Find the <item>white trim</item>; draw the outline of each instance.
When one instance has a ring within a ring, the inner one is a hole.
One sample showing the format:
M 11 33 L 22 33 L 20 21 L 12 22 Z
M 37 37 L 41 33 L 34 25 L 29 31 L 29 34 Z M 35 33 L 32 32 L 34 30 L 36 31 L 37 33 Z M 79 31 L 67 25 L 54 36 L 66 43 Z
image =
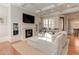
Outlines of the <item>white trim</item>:
M 0 37 L 0 43 L 3 42 L 9 41 L 9 37 Z

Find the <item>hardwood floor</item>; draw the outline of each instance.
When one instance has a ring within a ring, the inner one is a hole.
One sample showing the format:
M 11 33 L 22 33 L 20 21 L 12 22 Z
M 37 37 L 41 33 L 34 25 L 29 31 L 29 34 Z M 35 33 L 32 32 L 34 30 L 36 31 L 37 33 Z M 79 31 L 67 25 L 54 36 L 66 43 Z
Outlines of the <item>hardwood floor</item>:
M 70 40 L 69 43 L 68 51 L 68 55 L 79 55 L 79 37 L 73 35 L 69 35 L 68 38 Z M 4 42 L 4 43 L 0 43 L 0 55 L 19 55 L 21 54 L 17 52 L 17 51 L 10 45 L 14 43 Z
M 79 55 L 79 37 L 73 35 L 69 35 L 68 39 L 69 38 L 70 39 L 69 43 L 68 54 L 69 55 Z
M 5 43 L 0 43 L 0 55 L 18 55 L 19 54 L 11 45 L 11 43 L 7 42 L 3 42 Z

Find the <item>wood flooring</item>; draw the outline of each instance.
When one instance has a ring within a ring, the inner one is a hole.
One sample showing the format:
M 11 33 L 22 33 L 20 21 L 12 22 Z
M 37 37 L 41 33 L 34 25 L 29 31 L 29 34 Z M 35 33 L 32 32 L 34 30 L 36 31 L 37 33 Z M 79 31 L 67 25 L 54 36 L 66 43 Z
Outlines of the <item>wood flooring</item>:
M 21 54 L 17 52 L 11 45 L 11 43 L 7 42 L 2 42 L 4 43 L 0 43 L 0 55 L 19 55 Z
M 71 35 L 69 35 L 68 39 L 70 40 L 69 43 L 68 51 L 68 55 L 79 55 L 79 36 Z
M 79 55 L 79 37 L 73 35 L 69 35 L 68 38 L 70 40 L 69 43 L 68 51 L 68 55 Z M 11 44 L 15 44 L 15 43 L 3 42 L 5 43 L 0 43 L 0 55 L 19 55 L 21 54 L 17 52 L 16 49 L 13 48 Z M 16 41 L 16 43 L 17 43 L 17 42 Z

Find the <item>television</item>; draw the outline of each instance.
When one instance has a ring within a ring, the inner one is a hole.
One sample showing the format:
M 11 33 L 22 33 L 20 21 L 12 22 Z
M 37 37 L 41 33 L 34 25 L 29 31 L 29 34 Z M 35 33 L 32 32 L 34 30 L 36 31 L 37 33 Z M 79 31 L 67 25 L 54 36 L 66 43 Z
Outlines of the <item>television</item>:
M 35 17 L 31 15 L 23 13 L 23 22 L 26 23 L 34 23 L 35 19 Z

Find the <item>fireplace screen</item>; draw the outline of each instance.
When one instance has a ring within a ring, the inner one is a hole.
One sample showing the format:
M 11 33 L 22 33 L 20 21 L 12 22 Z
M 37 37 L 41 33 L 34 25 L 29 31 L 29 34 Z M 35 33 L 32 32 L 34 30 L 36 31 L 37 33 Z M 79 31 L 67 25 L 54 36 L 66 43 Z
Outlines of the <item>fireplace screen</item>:
M 32 29 L 28 29 L 26 30 L 25 31 L 25 38 L 32 37 L 33 33 L 32 35 Z

